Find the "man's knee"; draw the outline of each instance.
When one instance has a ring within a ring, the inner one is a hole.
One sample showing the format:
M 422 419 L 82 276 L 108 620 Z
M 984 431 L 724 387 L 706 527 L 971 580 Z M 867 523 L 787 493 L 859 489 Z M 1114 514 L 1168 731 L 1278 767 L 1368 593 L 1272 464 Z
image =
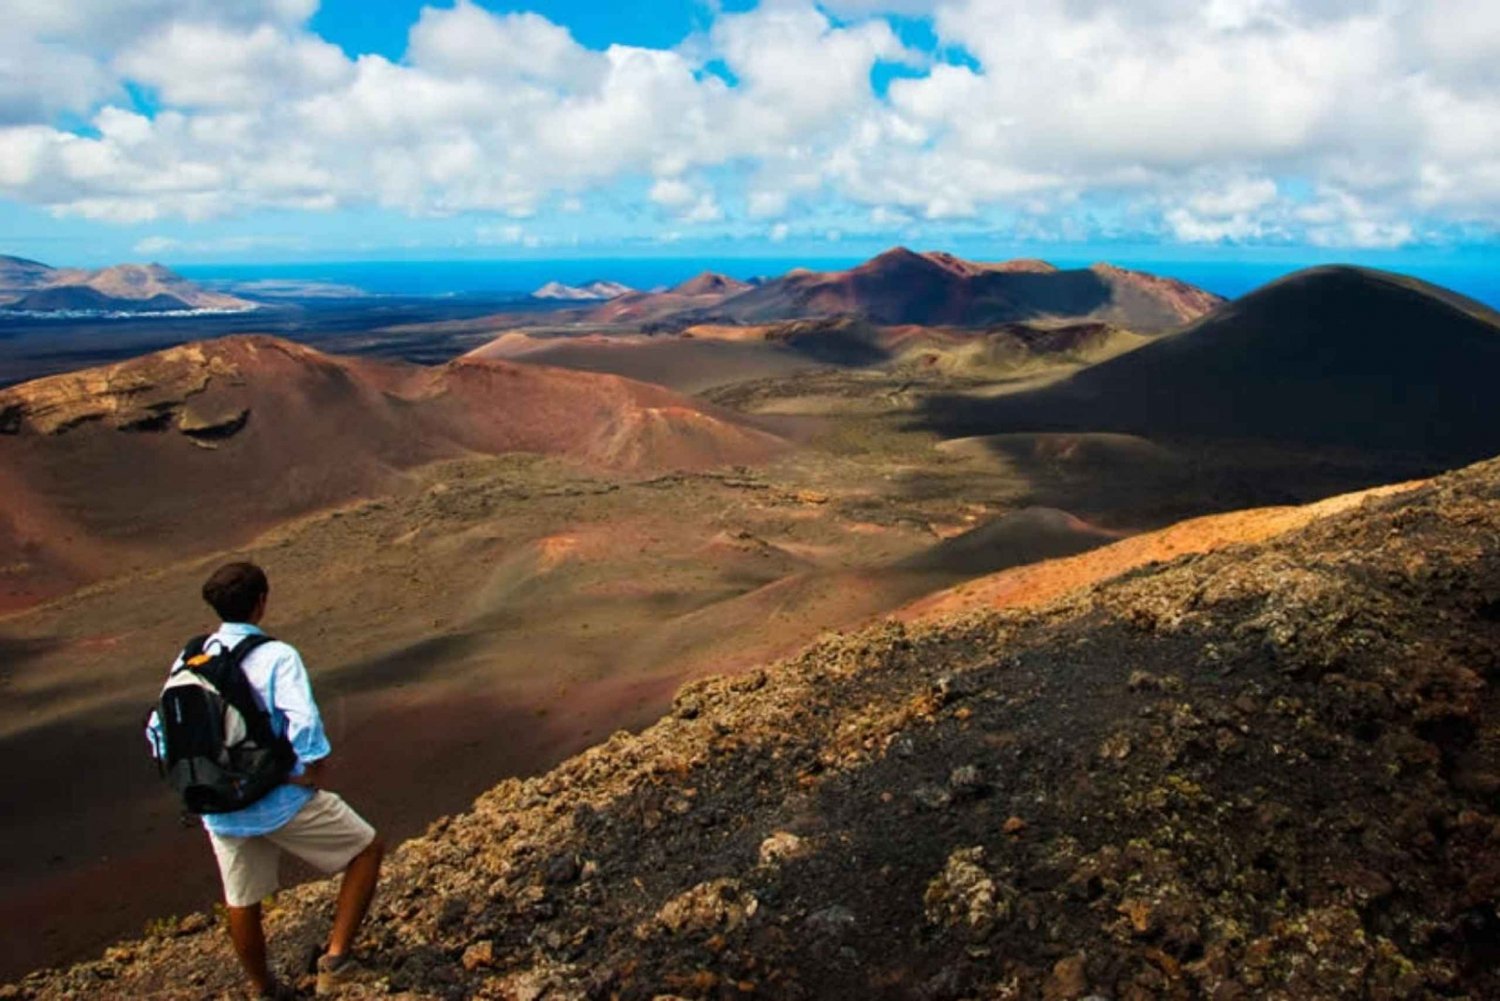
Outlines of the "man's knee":
M 383 838 L 377 834 L 365 848 L 360 853 L 355 860 L 366 859 L 372 859 L 378 861 L 383 858 L 386 848 Z

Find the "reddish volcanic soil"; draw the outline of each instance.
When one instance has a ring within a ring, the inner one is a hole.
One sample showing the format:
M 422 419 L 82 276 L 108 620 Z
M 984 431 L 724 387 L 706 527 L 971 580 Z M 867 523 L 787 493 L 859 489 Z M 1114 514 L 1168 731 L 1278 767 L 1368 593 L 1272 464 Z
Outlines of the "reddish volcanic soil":
M 185 346 L 112 366 L 45 379 L 0 391 L 0 484 L 7 485 L 7 509 L 0 513 L 0 607 L 13 607 L 114 572 L 232 544 L 291 516 L 391 490 L 401 471 L 441 459 L 520 452 L 561 456 L 590 466 L 635 473 L 763 461 L 783 448 L 781 440 L 728 414 L 654 386 L 609 376 L 484 360 L 461 360 L 434 369 L 331 356 L 270 337 L 235 337 Z
M 517 331 L 509 332 L 469 353 L 468 358 L 517 361 L 591 372 L 609 373 L 663 385 L 679 392 L 694 393 L 736 382 L 780 377 L 820 367 L 822 362 L 787 349 L 764 343 L 763 328 L 730 328 L 741 337 L 685 335 L 593 334 L 548 337 Z

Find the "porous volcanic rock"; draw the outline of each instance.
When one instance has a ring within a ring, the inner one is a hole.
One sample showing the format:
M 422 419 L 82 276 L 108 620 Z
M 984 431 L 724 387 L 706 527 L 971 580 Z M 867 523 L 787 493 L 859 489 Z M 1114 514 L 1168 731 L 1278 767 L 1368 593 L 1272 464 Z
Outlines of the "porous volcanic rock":
M 638 737 L 622 733 L 540 777 L 506 781 L 395 852 L 361 946 L 387 990 L 413 998 L 1175 998 L 1500 997 L 1500 740 L 1494 683 L 1500 675 L 1500 461 L 1490 461 L 1322 518 L 1262 544 L 1191 555 L 1097 584 L 1041 609 L 974 614 L 915 629 L 894 624 L 828 640 L 771 669 L 690 685 L 673 713 Z M 203 997 L 230 987 L 235 975 L 226 937 L 216 928 L 177 934 L 164 930 L 67 971 L 36 974 L 13 987 L 14 997 Z M 334 886 L 320 883 L 283 894 L 269 919 L 279 962 L 289 963 L 325 934 Z M 987 792 L 924 808 L 911 791 L 945 786 L 967 766 L 987 779 Z M 792 834 L 805 851 L 768 861 L 763 845 Z M 577 879 L 548 880 L 559 855 L 578 859 Z

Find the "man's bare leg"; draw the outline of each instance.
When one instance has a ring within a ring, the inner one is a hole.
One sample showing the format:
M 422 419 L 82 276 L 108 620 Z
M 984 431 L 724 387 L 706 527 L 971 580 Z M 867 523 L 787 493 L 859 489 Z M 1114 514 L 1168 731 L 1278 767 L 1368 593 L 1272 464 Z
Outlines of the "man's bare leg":
M 343 956 L 350 948 L 356 933 L 368 910 L 377 884 L 384 851 L 383 843 L 378 837 L 350 862 L 344 873 L 337 901 L 335 917 L 328 945 L 327 956 Z
M 267 964 L 266 947 L 261 918 L 261 907 L 258 903 L 247 907 L 227 907 L 229 931 L 232 942 L 241 964 L 256 990 L 261 993 L 270 989 L 271 978 Z

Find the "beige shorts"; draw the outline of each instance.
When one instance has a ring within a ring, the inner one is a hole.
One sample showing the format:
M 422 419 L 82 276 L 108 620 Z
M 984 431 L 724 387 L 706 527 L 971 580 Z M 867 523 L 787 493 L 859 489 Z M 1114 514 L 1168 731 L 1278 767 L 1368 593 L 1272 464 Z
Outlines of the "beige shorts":
M 282 850 L 291 853 L 325 874 L 340 872 L 375 839 L 375 830 L 336 794 L 320 790 L 293 818 L 280 828 L 266 835 L 239 837 L 209 834 L 221 875 L 227 904 L 232 907 L 246 907 L 260 902 L 279 889 L 279 863 Z

